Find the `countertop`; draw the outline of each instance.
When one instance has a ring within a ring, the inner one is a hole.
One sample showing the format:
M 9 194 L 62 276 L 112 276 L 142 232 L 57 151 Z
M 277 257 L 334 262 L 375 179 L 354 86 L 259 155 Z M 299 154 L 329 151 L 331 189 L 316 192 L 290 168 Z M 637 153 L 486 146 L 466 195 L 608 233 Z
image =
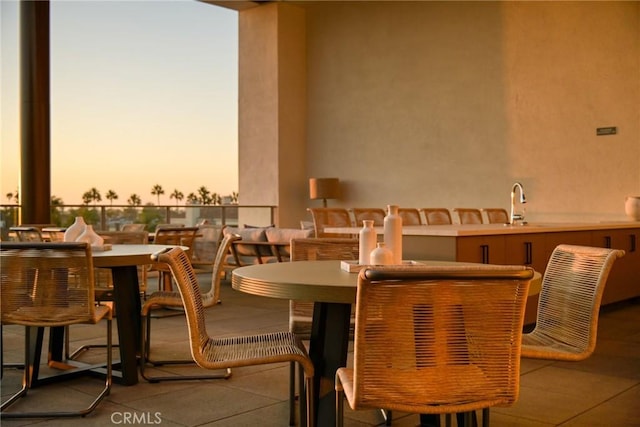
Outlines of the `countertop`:
M 480 224 L 473 224 L 463 225 L 459 224 L 443 225 L 429 225 L 403 226 L 403 235 L 408 236 L 449 236 L 453 237 L 485 235 L 496 235 L 557 232 L 584 231 L 616 229 L 631 229 L 640 228 L 640 222 L 628 221 L 621 221 L 617 222 L 595 222 L 585 223 L 579 222 L 571 223 L 567 222 L 549 223 L 531 223 L 524 225 Z M 325 227 L 324 231 L 328 233 L 357 234 L 361 227 Z M 383 233 L 383 227 L 374 227 L 379 235 Z

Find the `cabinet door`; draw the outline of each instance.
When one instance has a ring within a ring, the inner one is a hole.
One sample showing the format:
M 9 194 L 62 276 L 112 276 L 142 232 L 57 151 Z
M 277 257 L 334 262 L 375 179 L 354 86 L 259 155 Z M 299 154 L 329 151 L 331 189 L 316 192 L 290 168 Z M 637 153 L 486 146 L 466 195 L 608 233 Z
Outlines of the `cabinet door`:
M 592 231 L 575 231 L 573 232 L 559 232 L 547 233 L 545 237 L 545 246 L 547 254 L 547 262 L 551 255 L 551 254 L 556 247 L 561 244 L 566 244 L 586 246 L 592 246 Z
M 635 297 L 640 295 L 640 289 L 638 285 L 640 282 L 640 254 L 637 247 L 640 230 L 636 229 L 615 229 L 611 230 L 598 230 L 592 232 L 592 245 L 598 247 L 621 249 L 625 251 L 625 256 L 616 260 L 608 278 L 606 285 L 602 303 L 607 304 Z
M 457 238 L 456 261 L 492 264 L 505 264 L 505 241 L 504 236 L 466 236 Z
M 521 265 L 529 266 L 542 274 L 545 270 L 548 258 L 545 247 L 545 234 L 531 233 L 529 234 L 519 234 L 509 235 L 505 237 L 506 247 L 505 254 L 506 264 Z

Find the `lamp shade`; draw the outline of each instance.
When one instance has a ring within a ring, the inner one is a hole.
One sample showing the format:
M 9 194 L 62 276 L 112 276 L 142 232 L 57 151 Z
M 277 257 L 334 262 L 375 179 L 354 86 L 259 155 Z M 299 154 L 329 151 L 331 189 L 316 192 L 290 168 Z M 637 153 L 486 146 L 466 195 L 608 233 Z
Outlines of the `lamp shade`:
M 317 199 L 337 199 L 340 195 L 340 191 L 339 178 L 310 178 L 309 183 L 310 199 L 314 200 Z

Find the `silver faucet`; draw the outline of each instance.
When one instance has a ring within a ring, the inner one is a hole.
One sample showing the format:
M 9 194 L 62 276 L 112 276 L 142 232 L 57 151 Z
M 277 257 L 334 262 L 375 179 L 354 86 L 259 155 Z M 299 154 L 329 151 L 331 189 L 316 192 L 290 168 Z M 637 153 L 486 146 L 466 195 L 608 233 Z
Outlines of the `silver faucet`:
M 524 216 L 524 206 L 521 213 L 517 213 L 515 210 L 515 198 L 516 190 L 519 189 L 520 193 L 519 204 L 525 204 L 526 200 L 523 187 L 519 181 L 513 184 L 511 192 L 510 217 L 510 224 L 513 225 L 518 221 L 520 221 L 525 225 Z

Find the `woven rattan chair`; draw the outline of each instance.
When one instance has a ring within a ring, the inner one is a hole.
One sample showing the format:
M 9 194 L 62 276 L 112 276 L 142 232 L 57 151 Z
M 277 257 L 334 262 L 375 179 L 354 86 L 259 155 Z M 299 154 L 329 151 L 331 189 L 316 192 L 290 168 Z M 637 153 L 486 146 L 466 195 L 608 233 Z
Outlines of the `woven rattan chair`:
M 44 241 L 42 233 L 40 229 L 36 227 L 30 226 L 18 226 L 9 228 L 10 234 L 15 235 L 15 241 L 26 242 L 42 242 Z
M 202 368 L 215 370 L 274 363 L 289 362 L 297 362 L 305 374 L 304 388 L 306 392 L 306 400 L 301 399 L 300 412 L 300 425 L 304 424 L 305 414 L 308 426 L 314 427 L 313 381 L 314 367 L 303 343 L 295 334 L 287 331 L 248 336 L 213 338 L 206 331 L 205 314 L 202 299 L 194 271 L 186 254 L 179 247 L 152 256 L 158 261 L 166 263 L 173 274 L 183 301 L 190 337 L 190 346 L 193 359 Z
M 447 414 L 464 412 L 471 416 L 471 411 L 483 409 L 483 427 L 488 425 L 489 406 L 511 406 L 518 399 L 520 368 L 520 347 L 526 299 L 533 270 L 525 267 L 511 266 L 458 266 L 405 266 L 367 267 L 359 272 L 356 306 L 356 323 L 353 368 L 340 368 L 336 373 L 336 424 L 342 427 L 344 396 L 353 410 L 384 407 L 405 412 L 425 414 Z
M 179 291 L 158 291 L 153 293 L 145 300 L 141 312 L 142 324 L 145 330 L 142 336 L 142 347 L 143 351 L 140 360 L 140 371 L 143 378 L 150 382 L 154 382 L 174 380 L 191 380 L 229 378 L 231 372 L 228 368 L 224 374 L 190 375 L 151 376 L 144 370 L 148 362 L 154 366 L 172 364 L 193 364 L 194 360 L 155 360 L 151 359 L 151 320 L 150 311 L 155 308 L 178 307 L 184 307 Z M 211 287 L 208 292 L 201 294 L 203 308 L 211 307 L 221 303 L 220 298 L 220 284 L 224 271 L 224 264 L 226 255 L 233 241 L 241 239 L 236 235 L 228 234 L 222 240 L 218 248 L 214 262 L 212 274 Z
M 595 349 L 600 306 L 607 279 L 615 260 L 623 256 L 625 251 L 620 250 L 570 245 L 559 245 L 553 251 L 544 274 L 539 300 L 536 325 L 533 331 L 523 335 L 522 356 L 529 358 L 570 361 L 580 361 L 590 356 Z
M 459 223 L 462 224 L 481 224 L 483 223 L 481 211 L 479 209 L 467 208 L 455 208 L 454 211 L 457 214 Z
M 353 226 L 348 210 L 343 208 L 308 208 L 307 210 L 311 213 L 313 221 L 315 233 L 315 237 L 344 237 L 344 234 L 326 233 L 324 232 L 324 228 L 328 226 L 335 227 L 349 227 Z
M 415 208 L 399 208 L 398 211 L 399 216 L 402 218 L 402 226 L 411 225 L 423 225 L 419 210 Z
M 291 261 L 322 260 L 358 260 L 359 248 L 358 239 L 344 238 L 301 238 L 291 240 Z M 300 338 L 306 340 L 310 340 L 314 307 L 314 302 L 297 301 L 289 300 L 289 331 L 293 333 Z M 295 421 L 295 363 L 290 363 L 290 425 Z M 352 309 L 352 330 L 355 323 L 355 313 Z
M 154 244 L 173 245 L 179 245 L 188 247 L 187 255 L 191 261 L 192 248 L 198 231 L 198 227 L 170 226 L 159 226 L 156 230 L 154 238 Z M 172 291 L 171 275 L 167 267 L 160 264 L 153 264 L 149 271 L 158 271 L 158 290 Z
M 480 210 L 485 213 L 489 224 L 509 224 L 509 215 L 506 209 L 500 208 L 484 208 Z
M 386 214 L 385 210 L 381 208 L 352 208 L 351 210 L 353 214 L 356 226 L 362 226 L 364 220 L 374 220 L 374 226 L 384 226 L 384 218 Z
M 427 225 L 443 225 L 452 224 L 452 220 L 450 212 L 447 208 L 422 208 L 421 211 L 423 212 L 425 219 Z
M 126 223 L 128 224 L 123 224 L 120 230 L 120 231 L 125 232 L 138 232 L 145 231 L 146 225 L 147 224 L 141 223 Z
M 94 272 L 90 246 L 85 243 L 1 243 L 0 248 L 0 259 L 2 307 L 1 318 L 3 324 L 25 325 L 25 366 L 29 367 L 24 370 L 21 389 L 1 405 L 2 418 L 38 418 L 83 416 L 93 411 L 101 400 L 110 393 L 112 380 L 111 337 L 112 332 L 111 309 L 106 306 L 96 306 L 94 299 Z M 25 394 L 38 379 L 31 376 L 35 368 L 30 364 L 38 358 L 31 354 L 32 345 L 30 327 L 64 327 L 77 324 L 96 324 L 106 319 L 107 338 L 106 365 L 106 377 L 104 387 L 95 399 L 85 408 L 73 411 L 15 412 L 4 412 Z

